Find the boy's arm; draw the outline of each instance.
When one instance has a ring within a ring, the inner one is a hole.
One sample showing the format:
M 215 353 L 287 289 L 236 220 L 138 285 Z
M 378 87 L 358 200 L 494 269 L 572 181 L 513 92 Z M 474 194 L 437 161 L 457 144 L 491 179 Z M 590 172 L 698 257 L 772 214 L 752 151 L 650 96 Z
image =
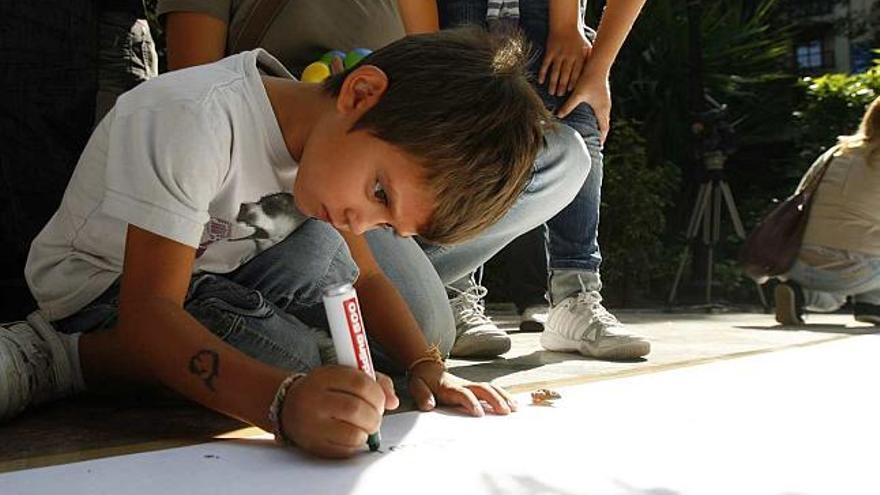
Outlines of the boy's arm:
M 173 70 L 217 61 L 224 57 L 226 50 L 227 24 L 223 21 L 206 13 L 194 12 L 171 12 L 166 14 L 165 27 L 168 69 Z
M 381 270 L 371 252 L 368 244 L 364 238 L 347 232 L 339 231 L 350 248 L 351 253 L 359 268 L 359 277 L 354 285 L 358 292 L 367 330 L 399 364 L 407 368 L 419 358 L 426 356 L 429 346 L 406 303 L 394 286 Z M 420 410 L 431 410 L 435 404 L 434 395 L 442 403 L 464 407 L 471 415 L 482 416 L 484 412 L 479 400 L 486 401 L 496 413 L 505 414 L 515 407 L 515 402 L 507 392 L 488 383 L 474 383 L 457 378 L 445 372 L 443 366 L 434 362 L 424 362 L 409 371 L 409 388 Z
M 222 341 L 185 311 L 183 305 L 189 284 L 194 256 L 193 248 L 130 225 L 128 229 L 120 296 L 118 325 L 104 336 L 95 333 L 94 345 L 86 345 L 83 355 L 87 380 L 98 380 L 107 374 L 120 375 L 118 367 L 125 367 L 123 375 L 145 382 L 160 383 L 208 407 L 271 431 L 268 412 L 278 387 L 289 373 L 251 358 Z M 288 436 L 301 447 L 315 454 L 333 457 L 348 456 L 363 448 L 367 434 L 377 429 L 385 406 L 396 407 L 397 401 L 388 377 L 381 377 L 379 385 L 357 370 L 341 367 L 328 367 L 315 370 L 291 387 L 283 408 L 282 425 Z
M 397 0 L 398 11 L 404 26 L 407 35 L 423 33 L 431 33 L 439 30 L 439 17 L 437 4 L 437 0 Z
M 602 16 L 593 47 L 589 57 L 581 72 L 574 90 L 556 114 L 562 118 L 581 103 L 589 103 L 597 115 L 603 143 L 609 130 L 611 99 L 608 81 L 611 67 L 623 43 L 628 35 L 646 0 L 609 0 Z

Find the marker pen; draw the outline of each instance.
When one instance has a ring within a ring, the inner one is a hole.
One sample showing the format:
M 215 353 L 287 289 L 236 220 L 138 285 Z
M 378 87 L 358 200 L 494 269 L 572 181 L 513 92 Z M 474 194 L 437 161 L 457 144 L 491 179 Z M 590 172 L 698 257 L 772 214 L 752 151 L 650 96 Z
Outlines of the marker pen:
M 359 369 L 375 379 L 375 374 L 356 291 L 350 283 L 343 283 L 326 288 L 323 294 L 323 300 L 333 342 L 339 364 Z M 367 441 L 370 451 L 378 451 L 380 444 L 380 435 L 378 431 L 369 435 Z

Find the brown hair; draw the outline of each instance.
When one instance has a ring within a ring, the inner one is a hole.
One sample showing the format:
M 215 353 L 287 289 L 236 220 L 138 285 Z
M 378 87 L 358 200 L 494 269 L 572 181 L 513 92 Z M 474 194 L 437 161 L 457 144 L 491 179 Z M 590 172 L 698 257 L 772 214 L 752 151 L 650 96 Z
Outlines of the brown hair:
M 495 35 L 473 28 L 462 28 L 403 38 L 369 55 L 361 63 L 378 67 L 388 76 L 389 84 L 380 101 L 362 116 L 351 130 L 364 129 L 421 161 L 425 169 L 425 180 L 435 199 L 434 211 L 428 224 L 420 228 L 419 234 L 429 242 L 445 244 L 459 242 L 472 237 L 501 218 L 515 202 L 527 183 L 550 116 L 526 76 L 527 48 L 521 36 Z M 336 97 L 350 70 L 325 80 L 324 89 Z
M 838 139 L 844 152 L 862 147 L 870 155 L 877 151 L 880 146 L 880 112 L 880 97 L 877 97 L 869 104 L 863 117 L 858 131 L 854 134 L 847 136 L 840 136 Z

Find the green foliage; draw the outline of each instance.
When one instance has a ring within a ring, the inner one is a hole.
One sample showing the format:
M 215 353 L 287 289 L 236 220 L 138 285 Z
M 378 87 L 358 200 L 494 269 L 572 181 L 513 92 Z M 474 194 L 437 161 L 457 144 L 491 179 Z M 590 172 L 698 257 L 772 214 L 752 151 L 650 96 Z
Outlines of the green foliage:
M 689 160 L 691 110 L 689 103 L 694 74 L 690 64 L 687 7 L 686 0 L 670 0 L 661 2 L 648 2 L 615 66 L 612 84 L 617 115 L 642 122 L 651 164 L 671 161 L 684 167 Z M 784 127 L 778 124 L 789 117 L 789 109 L 779 104 L 780 94 L 778 86 L 792 84 L 793 78 L 781 72 L 781 67 L 789 52 L 788 31 L 784 28 L 774 27 L 771 21 L 777 0 L 765 0 L 752 10 L 747 6 L 752 3 L 744 0 L 704 1 L 701 26 L 702 38 L 703 78 L 706 90 L 716 99 L 729 105 L 734 116 L 741 120 L 736 127 L 740 138 L 745 140 L 764 139 Z
M 814 78 L 803 78 L 800 83 L 805 93 L 804 102 L 799 110 L 794 113 L 798 126 L 802 130 L 801 143 L 801 156 L 807 161 L 835 143 L 837 136 L 855 133 L 867 105 L 880 95 L 880 60 L 876 60 L 874 66 L 864 73 L 851 75 L 843 74 L 829 74 Z
M 615 124 L 610 137 L 600 241 L 604 255 L 603 274 L 608 292 L 620 290 L 625 301 L 639 295 L 632 292 L 632 286 L 645 287 L 649 298 L 656 302 L 664 301 L 683 247 L 685 229 L 701 176 L 693 160 L 691 124 L 695 119 L 691 105 L 694 77 L 686 0 L 648 1 L 620 55 L 612 75 Z M 790 115 L 794 107 L 796 78 L 784 71 L 790 60 L 790 30 L 774 21 L 779 8 L 777 0 L 703 0 L 701 22 L 703 81 L 706 92 L 729 107 L 730 120 L 734 122 L 739 151 L 728 159 L 727 174 L 743 218 L 750 225 L 780 188 L 777 172 L 792 168 L 791 146 L 779 145 L 795 139 Z M 734 263 L 738 240 L 725 238 L 716 253 L 715 280 L 725 283 L 719 295 L 744 293 L 746 297 L 753 297 Z M 628 146 L 613 149 L 619 140 L 627 144 L 631 137 L 619 136 L 621 119 L 635 122 L 634 133 L 645 139 L 638 153 Z M 615 176 L 618 169 L 625 170 L 631 160 L 636 171 L 624 177 Z M 646 215 L 633 222 L 628 221 L 628 215 Z M 638 190 L 652 185 L 654 180 L 659 190 Z M 646 171 L 663 177 L 641 178 Z M 731 227 L 725 214 L 723 228 Z
M 667 208 L 674 200 L 679 180 L 678 169 L 670 164 L 655 166 L 649 164 L 645 142 L 636 125 L 624 120 L 618 120 L 605 150 L 602 211 L 600 238 L 604 261 L 602 271 L 606 288 L 606 295 L 614 303 L 619 305 L 642 299 L 649 293 L 654 279 L 667 268 L 662 261 L 669 258 L 662 256 Z

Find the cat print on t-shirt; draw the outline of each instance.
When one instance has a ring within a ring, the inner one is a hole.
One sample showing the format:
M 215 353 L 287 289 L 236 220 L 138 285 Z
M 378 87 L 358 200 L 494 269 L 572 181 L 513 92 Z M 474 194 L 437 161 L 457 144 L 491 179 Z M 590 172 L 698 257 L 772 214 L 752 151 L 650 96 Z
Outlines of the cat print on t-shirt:
M 289 193 L 279 192 L 261 197 L 257 202 L 242 202 L 235 220 L 240 226 L 252 230 L 249 235 L 235 238 L 231 238 L 233 229 L 230 223 L 222 219 L 212 218 L 205 227 L 201 243 L 197 252 L 197 257 L 204 253 L 208 246 L 218 241 L 225 240 L 229 242 L 253 242 L 256 253 L 260 253 L 284 239 L 304 222 L 308 219 L 296 208 L 293 196 Z

